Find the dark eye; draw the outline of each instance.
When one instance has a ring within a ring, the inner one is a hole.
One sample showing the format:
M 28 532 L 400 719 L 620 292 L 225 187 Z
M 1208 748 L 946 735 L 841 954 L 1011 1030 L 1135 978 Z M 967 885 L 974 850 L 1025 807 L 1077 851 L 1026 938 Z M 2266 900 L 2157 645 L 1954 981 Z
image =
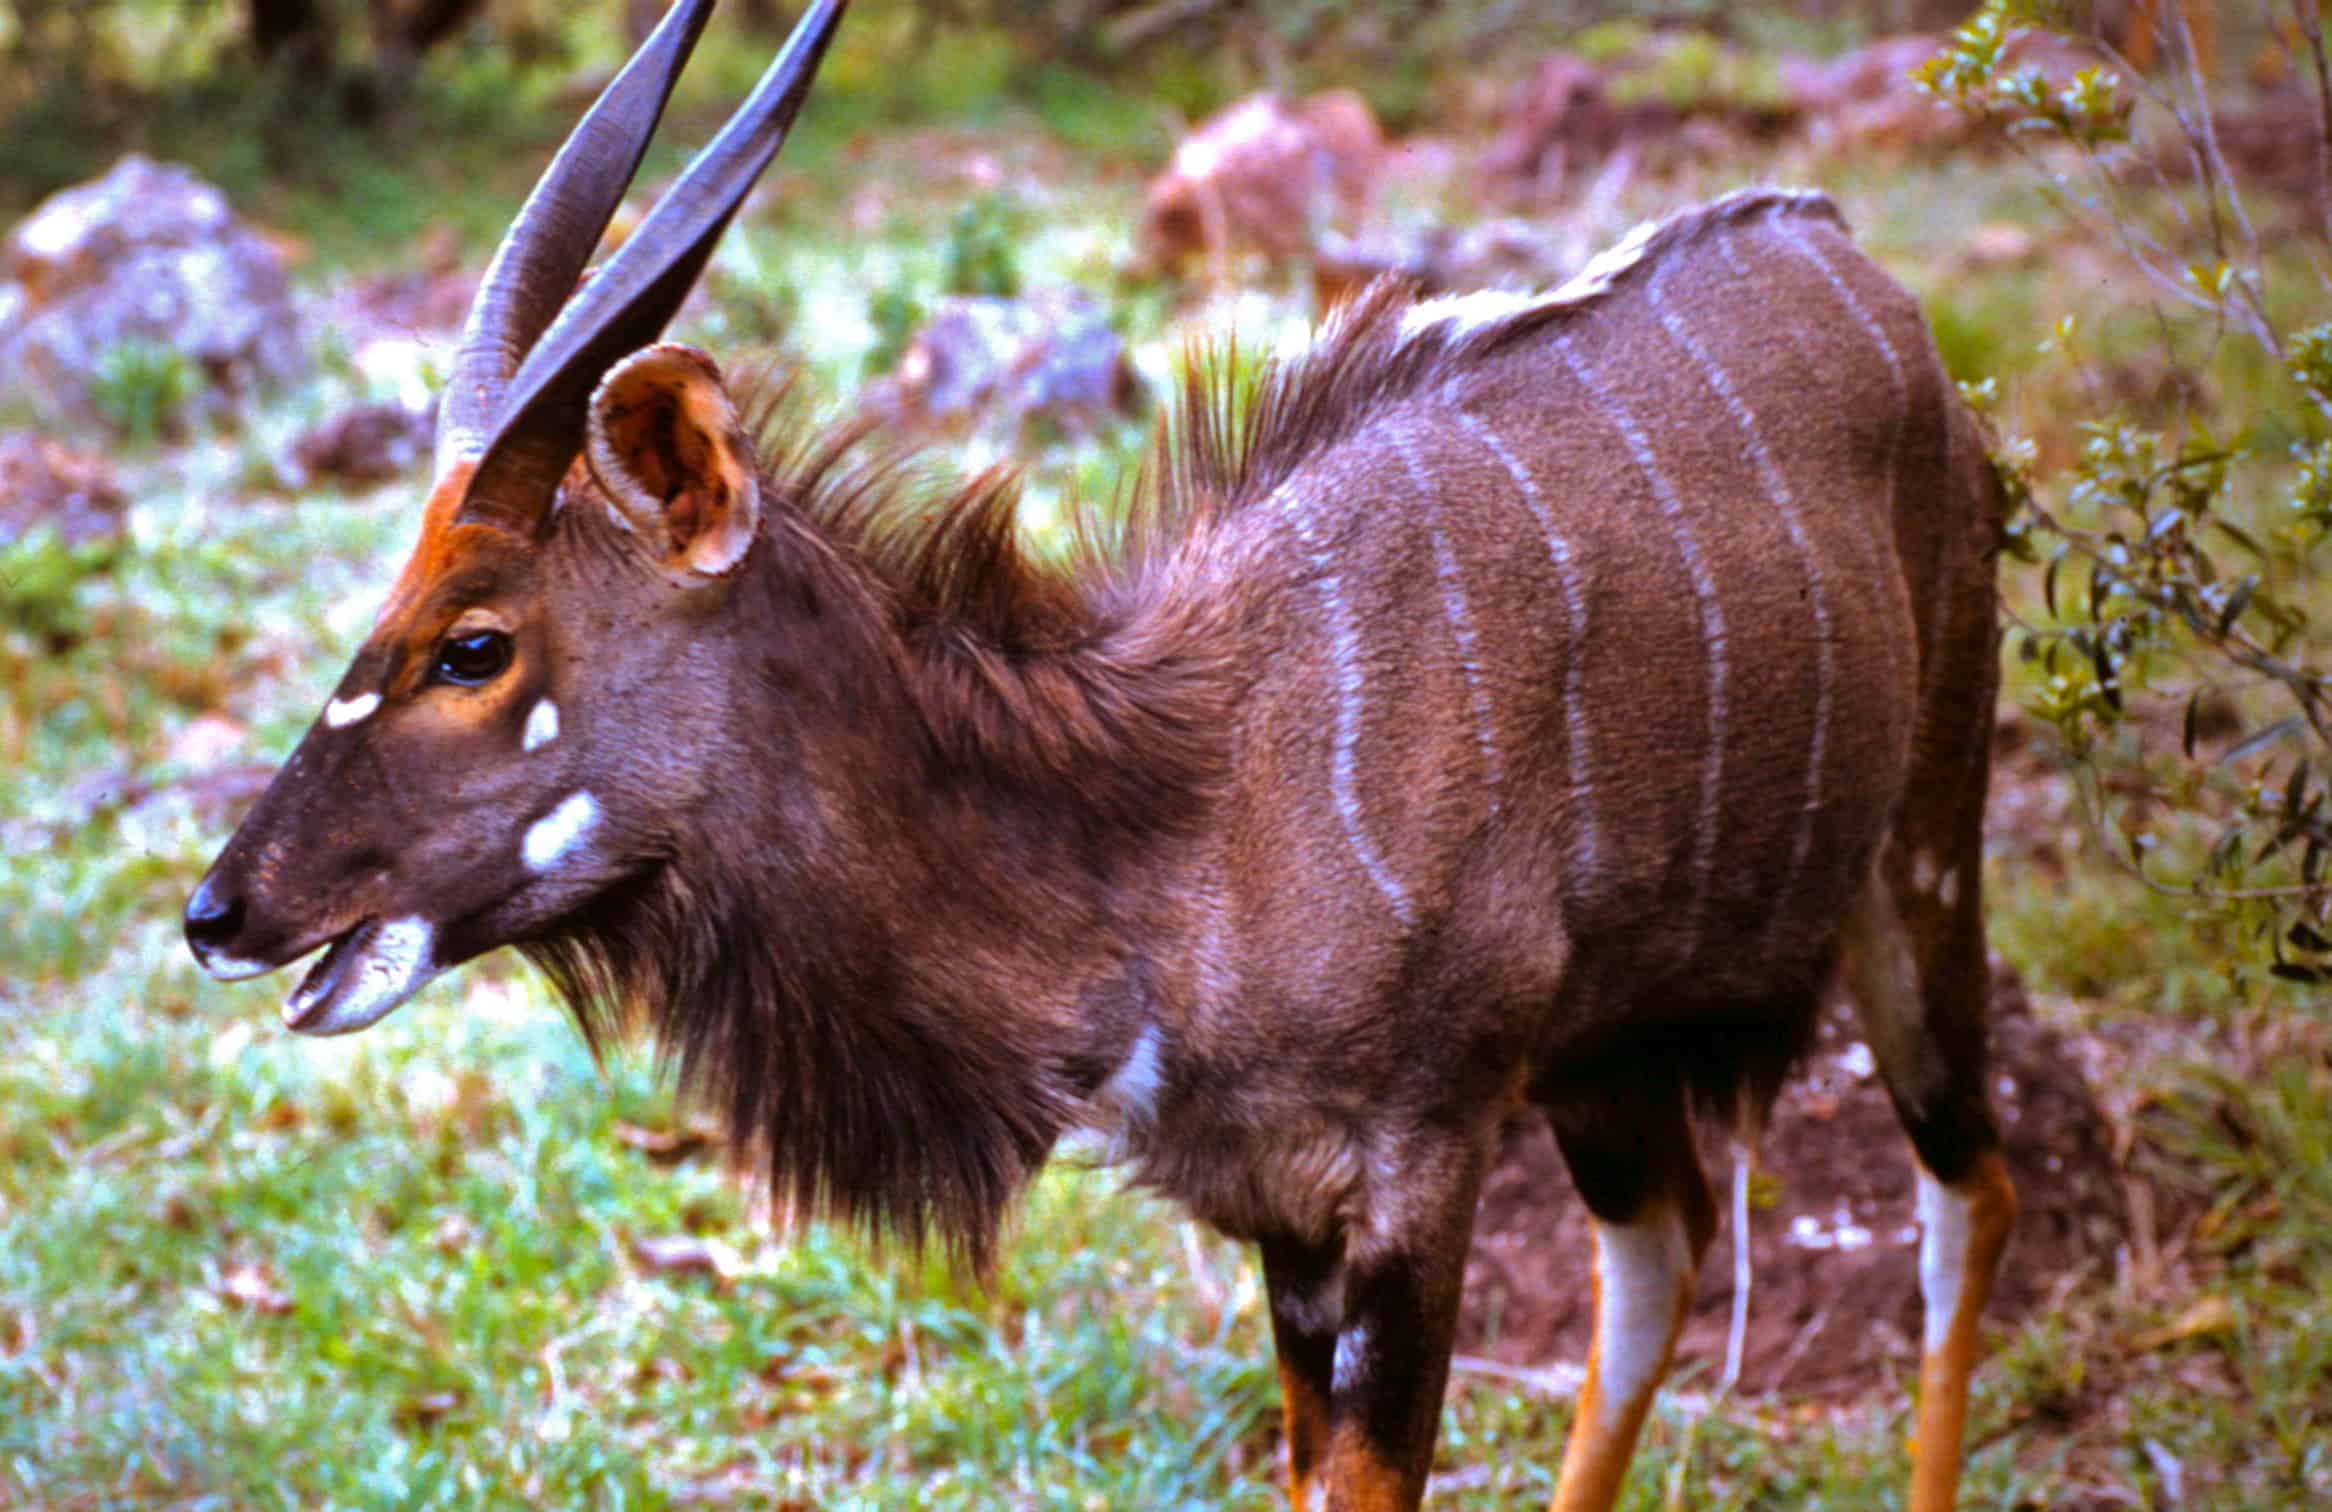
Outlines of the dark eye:
M 512 660 L 513 647 L 510 635 L 496 630 L 485 630 L 466 635 L 450 637 L 439 644 L 431 680 L 463 686 L 476 686 L 491 680 L 505 670 Z

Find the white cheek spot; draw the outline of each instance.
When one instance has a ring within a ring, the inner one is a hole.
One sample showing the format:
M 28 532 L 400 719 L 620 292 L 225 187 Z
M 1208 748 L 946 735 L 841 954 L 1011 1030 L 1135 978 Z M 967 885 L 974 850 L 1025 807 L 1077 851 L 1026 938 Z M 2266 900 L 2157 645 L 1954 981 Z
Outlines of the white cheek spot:
M 557 706 L 552 700 L 545 698 L 535 704 L 526 721 L 522 738 L 522 751 L 531 752 L 556 739 L 560 728 Z
M 1939 903 L 1947 908 L 1956 906 L 1959 889 L 1958 869 L 1954 867 L 1944 871 L 1937 885 L 1935 894 Z
M 1912 887 L 1921 894 L 1931 894 L 1935 889 L 1937 882 L 1937 861 L 1931 852 L 1921 849 L 1913 855 L 1911 870 Z
M 1097 1100 L 1131 1121 L 1146 1121 L 1153 1115 L 1163 1080 L 1161 1037 L 1156 1025 L 1144 1029 L 1124 1061 L 1097 1093 Z
M 381 697 L 376 691 L 345 700 L 335 699 L 328 703 L 324 712 L 324 721 L 328 728 L 341 729 L 366 719 L 380 707 Z
M 1923 1348 L 1931 1356 L 1943 1347 L 1958 1313 L 1967 1256 L 1972 1243 L 1973 1198 L 1943 1185 L 1922 1167 L 1917 1173 L 1916 1206 L 1921 1228 L 1919 1272 L 1923 1306 Z
M 1354 1390 L 1365 1381 L 1369 1367 L 1370 1339 L 1366 1325 L 1355 1325 L 1343 1330 L 1339 1335 L 1333 1361 L 1332 1388 L 1339 1393 Z
M 528 828 L 522 842 L 522 858 L 529 869 L 539 874 L 548 872 L 579 845 L 596 825 L 599 818 L 599 805 L 588 792 L 578 791 L 570 795 L 549 813 Z

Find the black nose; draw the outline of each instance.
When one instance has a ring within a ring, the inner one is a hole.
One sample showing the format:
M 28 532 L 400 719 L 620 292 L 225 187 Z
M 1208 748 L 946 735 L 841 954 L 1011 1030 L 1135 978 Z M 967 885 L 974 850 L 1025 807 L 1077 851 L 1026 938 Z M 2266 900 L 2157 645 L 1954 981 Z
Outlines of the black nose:
M 184 911 L 184 932 L 189 943 L 198 953 L 218 950 L 232 943 L 241 933 L 246 911 L 240 897 L 225 898 L 214 888 L 210 879 L 206 879 L 190 897 Z

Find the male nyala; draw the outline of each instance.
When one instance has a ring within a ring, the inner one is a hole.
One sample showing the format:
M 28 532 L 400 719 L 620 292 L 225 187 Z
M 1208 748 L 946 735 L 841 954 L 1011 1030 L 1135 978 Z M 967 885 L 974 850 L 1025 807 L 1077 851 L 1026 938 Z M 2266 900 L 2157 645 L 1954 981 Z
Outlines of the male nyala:
M 186 906 L 189 942 L 214 976 L 251 976 L 323 950 L 284 1010 L 291 1029 L 333 1035 L 370 1025 L 439 973 L 507 944 L 540 964 L 591 1035 L 644 1020 L 789 1210 L 942 1241 L 985 1265 L 1007 1208 L 1067 1131 L 1101 1127 L 1133 1175 L 1260 1250 L 1280 1368 L 1293 1503 L 1345 1512 L 1416 1508 L 1427 1483 L 1477 1191 L 1501 1121 L 1520 1102 L 1544 1111 L 1596 1225 L 1596 1332 L 1555 1506 L 1608 1508 L 1671 1353 L 1715 1215 L 1687 1124 L 1695 1104 L 1754 1126 L 1842 971 L 1917 1158 L 1925 1328 L 1911 1506 L 1952 1504 L 1978 1325 L 2015 1209 L 1985 1093 L 1979 839 L 1996 673 L 1994 555 L 2004 498 L 1913 299 L 1862 255 L 1820 195 L 1746 191 L 1643 228 L 1554 293 L 1430 299 L 1373 287 L 1242 398 L 1219 372 L 1193 376 L 1130 515 L 1064 567 L 1023 554 L 1006 481 L 918 501 L 900 471 L 739 391 L 703 352 L 657 341 L 798 111 L 844 6 L 818 0 L 746 104 L 594 277 L 579 282 L 711 5 L 680 0 L 575 130 L 494 257 L 453 363 L 419 543 L 338 689 Z

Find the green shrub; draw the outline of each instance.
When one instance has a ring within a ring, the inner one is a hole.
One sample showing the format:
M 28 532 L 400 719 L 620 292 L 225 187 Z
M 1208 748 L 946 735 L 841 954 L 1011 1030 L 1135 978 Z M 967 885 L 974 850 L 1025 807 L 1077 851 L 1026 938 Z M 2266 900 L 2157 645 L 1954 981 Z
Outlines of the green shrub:
M 2162 145 L 2121 153 L 2139 120 L 2117 74 L 2098 66 L 2062 82 L 2004 63 L 2006 35 L 2017 25 L 2064 26 L 2061 9 L 2027 0 L 1990 0 L 1922 73 L 1931 90 L 2009 126 L 2067 216 L 2131 261 L 2155 294 L 2146 311 L 2170 376 L 2168 404 L 2103 403 L 2115 390 L 2073 320 L 2060 321 L 2042 348 L 2050 361 L 2081 368 L 2100 407 L 2076 422 L 2079 445 L 2068 465 L 2043 469 L 2033 444 L 2009 437 L 1999 459 L 2022 505 L 2007 545 L 2039 570 L 2037 612 L 2010 627 L 2026 707 L 2053 731 L 2093 828 L 2111 855 L 2141 878 L 2249 931 L 2273 976 L 2308 984 L 2332 981 L 2332 642 L 2317 585 L 2332 524 L 2332 325 L 2301 325 L 2292 312 L 2321 307 L 2321 276 L 2306 255 L 2265 242 L 2209 141 L 2212 87 L 2172 38 L 2169 77 L 2145 87 L 2169 105 L 2169 151 L 2192 154 L 2198 182 L 2178 194 L 2159 194 L 2142 162 Z M 2300 7 L 2317 82 L 2325 78 L 2323 38 L 2312 5 Z
M 90 398 L 101 419 L 115 435 L 134 445 L 148 445 L 182 434 L 185 409 L 200 388 L 194 367 L 182 352 L 147 338 L 127 338 L 107 348 L 97 361 Z

